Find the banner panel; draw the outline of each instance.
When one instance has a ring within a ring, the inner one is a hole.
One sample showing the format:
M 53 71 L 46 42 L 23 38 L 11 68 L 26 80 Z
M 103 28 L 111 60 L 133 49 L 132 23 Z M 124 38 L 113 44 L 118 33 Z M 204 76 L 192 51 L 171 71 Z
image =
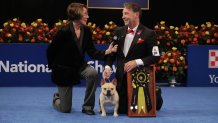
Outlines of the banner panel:
M 0 58 L 0 86 L 56 86 L 52 83 L 50 73 L 51 75 L 51 70 L 48 69 L 47 61 L 46 56 L 46 50 L 48 46 L 48 44 L 23 44 L 25 43 L 8 44 L 4 43 L 6 44 L 0 44 L 0 53 L 1 51 Z M 86 59 L 87 63 L 94 67 L 98 72 L 99 74 L 99 78 L 101 78 L 103 69 L 104 62 L 102 61 L 95 60 L 91 59 L 86 55 L 85 59 Z M 109 46 L 107 45 L 96 45 L 97 50 L 98 49 L 105 49 Z M 80 85 L 77 86 L 85 86 L 85 82 L 86 81 L 82 80 Z M 113 65 L 113 69 L 115 72 L 115 65 Z M 114 76 L 113 74 L 112 77 Z
M 123 3 L 128 2 L 134 2 L 139 4 L 140 6 L 141 4 L 142 9 L 147 10 L 149 10 L 149 0 L 87 0 L 87 4 L 88 8 L 103 9 L 123 9 Z
M 197 45 L 191 45 L 189 46 L 188 47 L 188 73 L 187 86 L 207 87 L 218 87 L 218 46 L 216 45 L 205 45 L 201 46 Z

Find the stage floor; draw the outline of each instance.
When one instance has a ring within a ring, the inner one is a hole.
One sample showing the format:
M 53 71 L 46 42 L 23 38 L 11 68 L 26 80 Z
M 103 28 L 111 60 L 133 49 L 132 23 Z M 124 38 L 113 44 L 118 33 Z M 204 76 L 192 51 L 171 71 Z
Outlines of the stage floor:
M 161 110 L 157 112 L 157 116 L 155 117 L 131 118 L 125 115 L 121 115 L 117 118 L 113 117 L 113 114 L 110 114 L 106 117 L 101 117 L 100 113 L 97 112 L 99 108 L 98 103 L 100 89 L 98 86 L 96 93 L 96 104 L 95 109 L 96 115 L 92 116 L 84 115 L 81 111 L 85 91 L 85 87 L 75 87 L 73 90 L 73 105 L 71 113 L 60 113 L 53 109 L 52 104 L 52 98 L 53 94 L 57 89 L 54 87 L 0 87 L 0 123 L 60 123 L 64 122 L 69 123 L 109 123 L 113 122 L 118 123 L 213 123 L 218 122 L 218 116 L 217 118 L 218 110 L 218 100 L 217 96 L 218 92 L 218 87 L 162 87 L 162 94 L 164 101 L 163 106 Z

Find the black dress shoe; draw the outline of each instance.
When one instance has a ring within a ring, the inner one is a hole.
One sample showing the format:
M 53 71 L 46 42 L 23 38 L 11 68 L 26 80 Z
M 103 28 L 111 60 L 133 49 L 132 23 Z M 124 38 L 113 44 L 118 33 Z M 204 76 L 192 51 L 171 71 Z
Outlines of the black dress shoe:
M 95 115 L 95 112 L 92 110 L 86 110 L 82 109 L 82 113 L 89 115 Z

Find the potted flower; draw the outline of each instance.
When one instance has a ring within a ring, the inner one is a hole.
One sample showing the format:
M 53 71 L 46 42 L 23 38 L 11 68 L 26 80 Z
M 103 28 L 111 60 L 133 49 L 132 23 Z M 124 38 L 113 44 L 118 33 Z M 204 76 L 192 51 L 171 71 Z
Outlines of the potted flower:
M 165 53 L 162 54 L 159 61 L 156 65 L 156 68 L 157 72 L 161 72 L 162 73 L 162 77 L 167 78 L 171 83 L 172 81 L 173 80 L 175 83 L 175 80 L 172 79 L 175 79 L 177 79 L 182 76 L 185 76 L 185 70 L 187 69 L 186 60 L 185 58 L 181 53 L 176 47 L 173 47 L 173 48 Z

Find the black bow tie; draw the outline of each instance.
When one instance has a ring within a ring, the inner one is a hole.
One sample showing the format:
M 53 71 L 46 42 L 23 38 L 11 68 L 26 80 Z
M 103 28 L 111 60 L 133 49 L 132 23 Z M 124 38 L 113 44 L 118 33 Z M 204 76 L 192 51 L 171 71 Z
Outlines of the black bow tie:
M 130 29 L 128 29 L 127 32 L 127 34 L 132 33 L 130 34 L 134 34 L 134 30 Z

